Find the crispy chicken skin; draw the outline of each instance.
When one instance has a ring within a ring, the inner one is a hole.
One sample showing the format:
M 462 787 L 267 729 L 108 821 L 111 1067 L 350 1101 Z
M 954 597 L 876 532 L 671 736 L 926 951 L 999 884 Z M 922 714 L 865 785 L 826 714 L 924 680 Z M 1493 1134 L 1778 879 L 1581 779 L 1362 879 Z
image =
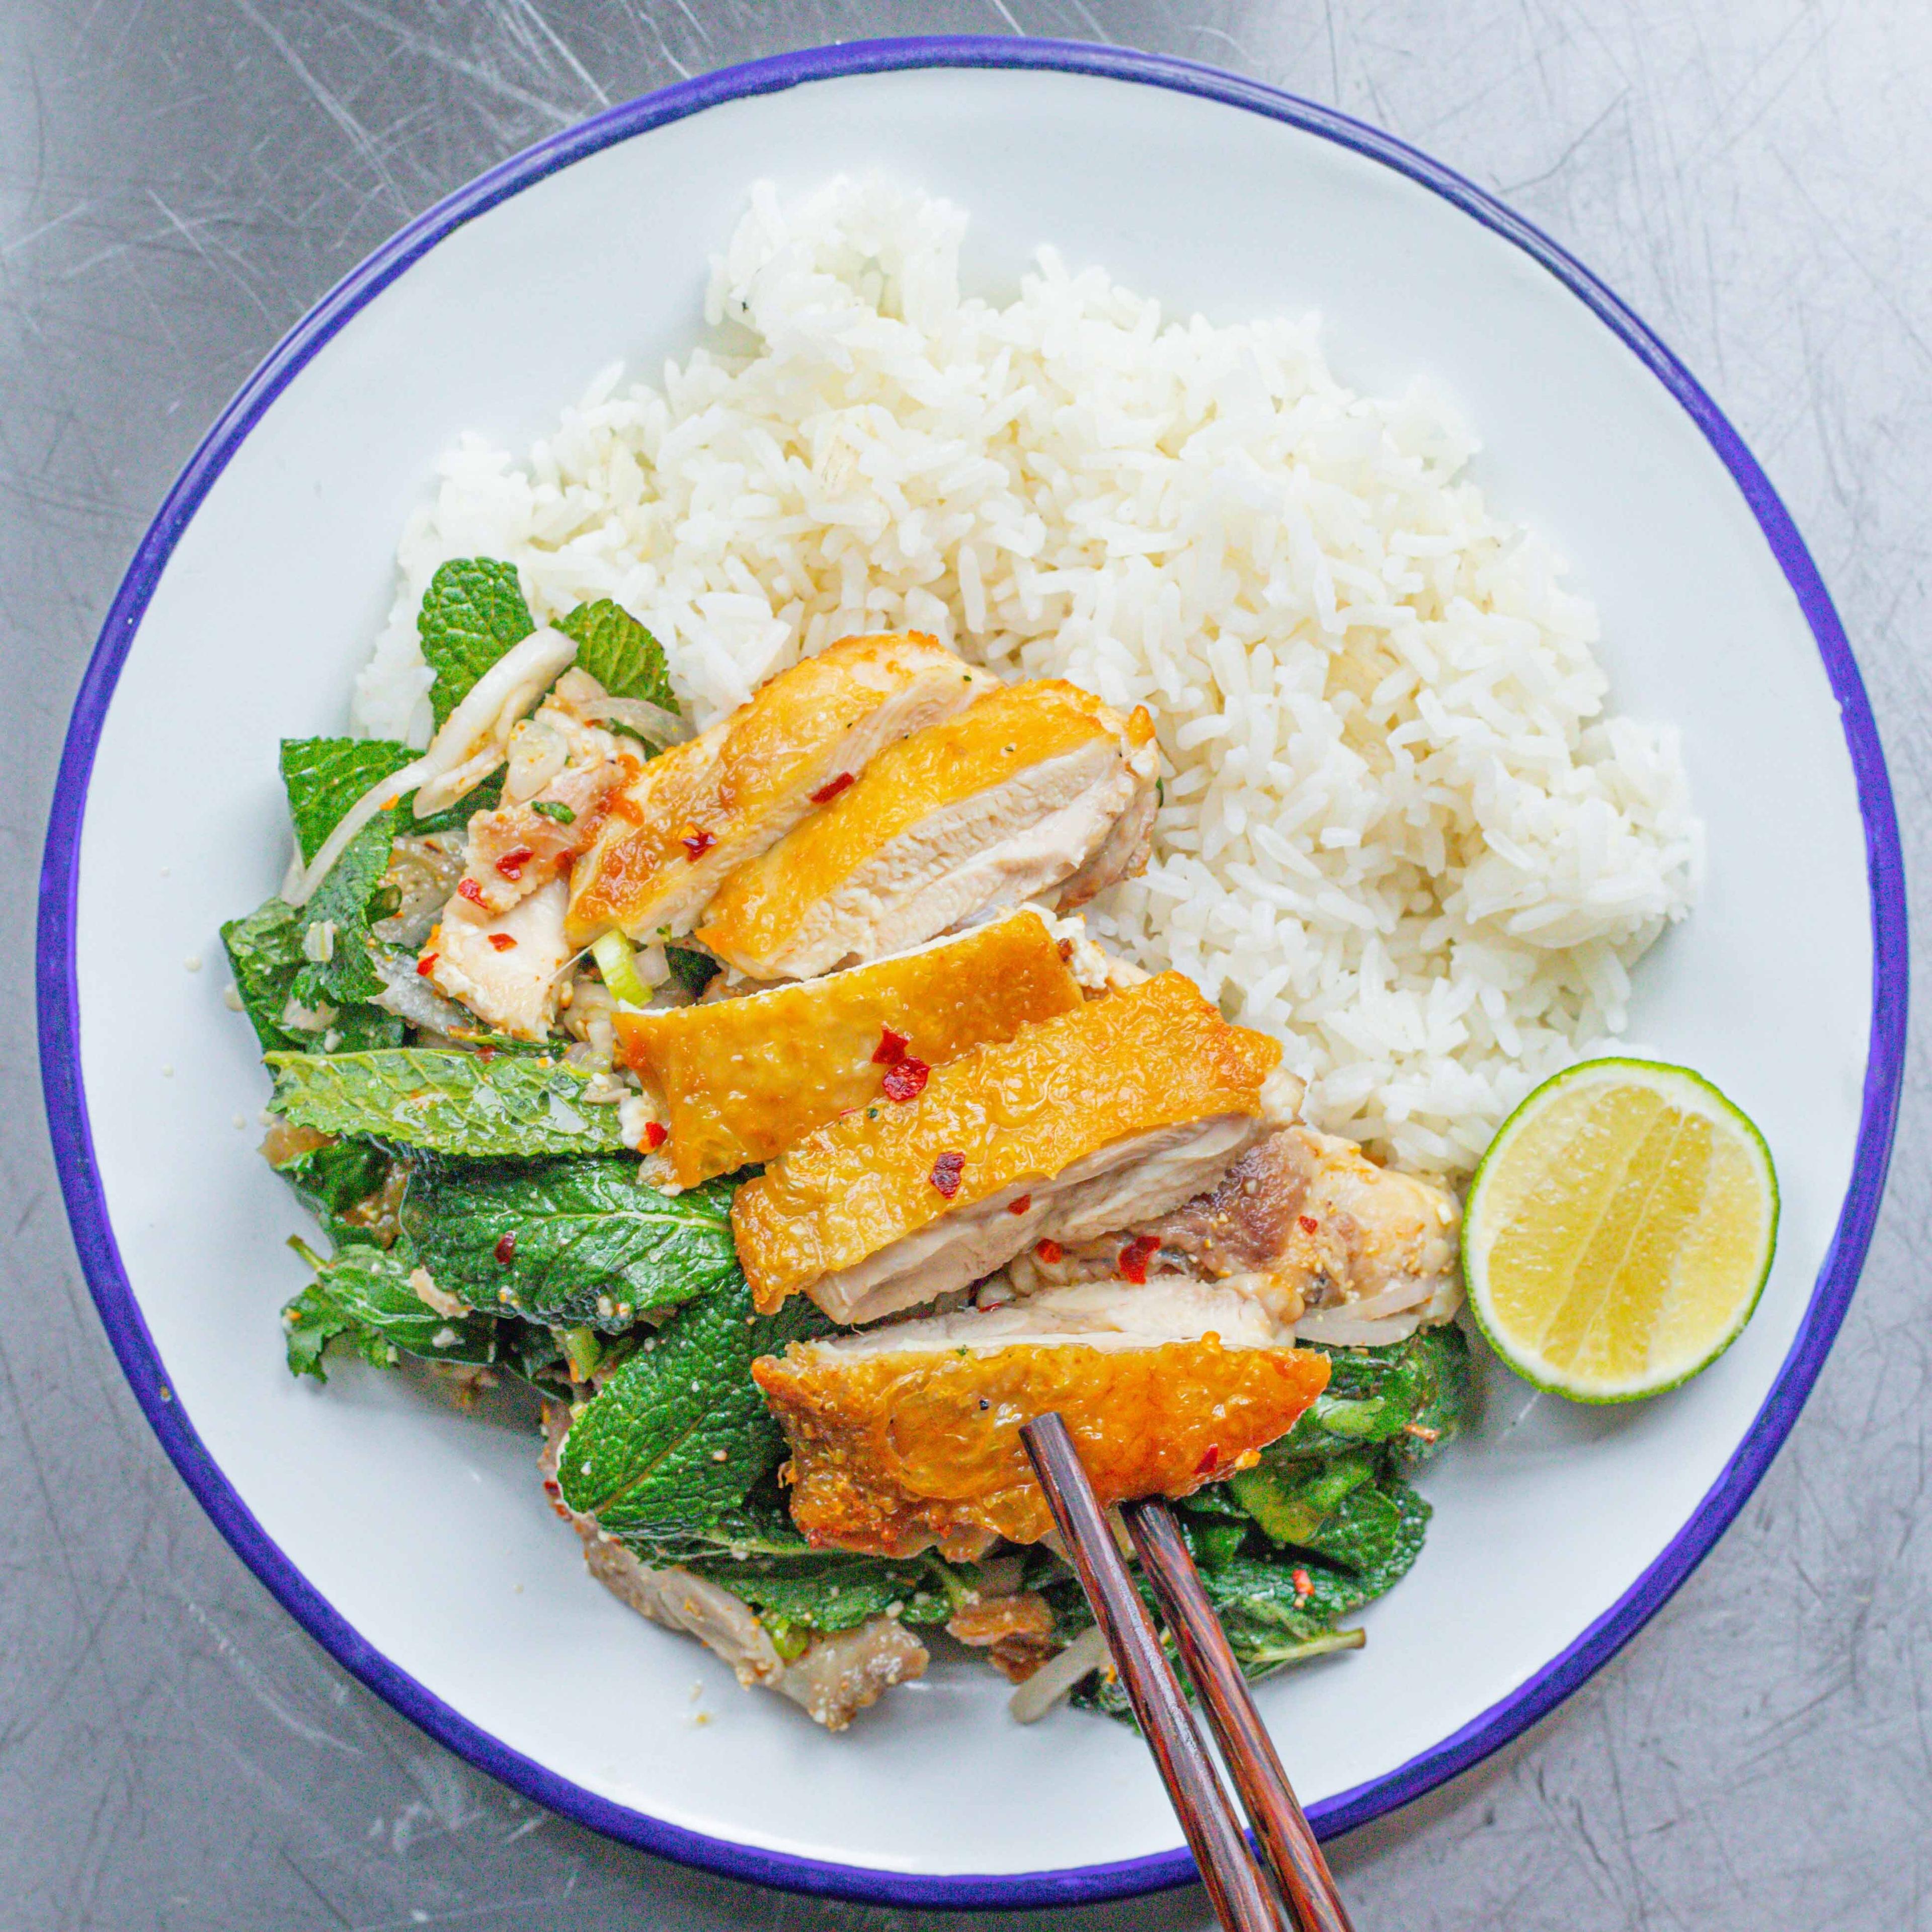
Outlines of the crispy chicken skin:
M 845 638 L 772 679 L 744 706 L 700 736 L 652 760 L 633 782 L 614 796 L 597 842 L 574 870 L 568 930 L 574 945 L 584 946 L 614 927 L 637 939 L 688 932 L 725 877 L 784 837 L 849 774 L 853 778 L 892 740 L 951 716 L 997 682 L 926 636 L 909 633 Z
M 1114 1274 L 1130 1244 L 1148 1273 L 1242 1278 L 1250 1292 L 1265 1296 L 1280 1319 L 1293 1323 L 1306 1312 L 1378 1318 L 1417 1308 L 1429 1322 L 1448 1319 L 1462 1299 L 1456 1264 L 1460 1210 L 1453 1193 L 1430 1180 L 1378 1166 L 1353 1142 L 1299 1126 L 1283 1128 L 1249 1149 L 1211 1189 L 1171 1211 L 1091 1243 L 1066 1245 L 1052 1263 L 1032 1256 L 1016 1264 L 1016 1286 L 1077 1280 Z
M 769 1162 L 812 1129 L 867 1103 L 895 1106 L 894 1094 L 916 1093 L 931 1070 L 984 1042 L 1010 1040 L 1025 1025 L 1078 1007 L 1082 994 L 1041 916 L 1022 910 L 922 950 L 819 980 L 669 1010 L 617 1013 L 615 1035 L 626 1062 L 664 1096 L 670 1120 L 669 1154 L 679 1184 L 688 1186 L 753 1162 Z
M 1079 1177 L 1068 1203 L 1096 1184 L 1110 1188 L 1109 1155 L 1210 1130 L 1223 1137 L 1209 1172 L 1185 1158 L 1174 1161 L 1165 1198 L 1141 1197 L 1141 1211 L 1156 1214 L 1208 1186 L 1260 1128 L 1262 1085 L 1280 1058 L 1277 1042 L 1226 1022 L 1185 976 L 1171 971 L 1024 1029 L 1010 1042 L 980 1047 L 932 1072 L 922 1093 L 906 1103 L 856 1112 L 813 1130 L 736 1193 L 732 1216 L 741 1260 L 759 1309 L 770 1311 L 793 1293 L 810 1290 L 836 1320 L 866 1319 L 926 1300 L 990 1271 L 1040 1238 L 1054 1208 L 1055 1178 Z M 920 1280 L 881 1306 L 825 1292 L 843 1271 L 860 1270 L 908 1240 L 921 1243 Z M 968 1211 L 970 1252 L 964 1261 L 944 1265 L 923 1236 L 944 1217 Z M 1083 1232 L 1123 1224 L 1117 1216 Z
M 1164 1288 L 1097 1283 L 1015 1307 L 890 1325 L 860 1335 L 800 1344 L 754 1364 L 753 1373 L 788 1439 L 794 1521 L 814 1544 L 902 1558 L 937 1544 L 948 1555 L 969 1558 L 994 1537 L 1033 1543 L 1052 1528 L 1052 1519 L 1018 1435 L 1022 1424 L 1051 1409 L 1065 1418 L 1103 1505 L 1157 1493 L 1180 1497 L 1253 1462 L 1260 1449 L 1287 1431 L 1327 1383 L 1326 1358 L 1255 1339 L 1255 1320 L 1237 1294 L 1191 1283 Z M 1130 1319 L 1112 1329 L 1103 1288 Z
M 1158 761 L 1151 722 L 1144 708 L 1126 718 L 1086 692 L 1060 680 L 1035 680 L 1000 688 L 883 752 L 844 794 L 730 878 L 718 893 L 697 936 L 720 957 L 754 980 L 808 977 L 920 943 L 984 910 L 1050 893 L 1113 845 L 1115 828 L 1125 820 L 1130 833 L 1108 862 L 1114 878 L 1145 859 L 1148 823 L 1142 804 L 1154 800 Z M 1085 881 L 1079 897 L 1090 897 L 1099 885 Z

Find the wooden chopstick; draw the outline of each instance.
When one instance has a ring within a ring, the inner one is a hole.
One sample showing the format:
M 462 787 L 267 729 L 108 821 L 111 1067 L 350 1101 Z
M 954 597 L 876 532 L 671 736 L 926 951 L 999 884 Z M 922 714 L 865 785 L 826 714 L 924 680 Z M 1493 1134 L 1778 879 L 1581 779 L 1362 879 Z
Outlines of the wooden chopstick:
M 1218 1746 L 1265 1856 L 1300 1932 L 1353 1932 L 1327 1862 L 1299 1804 L 1205 1590 L 1172 1509 L 1163 1498 L 1125 1504 L 1122 1513 L 1146 1576 L 1204 1708 Z
M 1048 1413 L 1023 1426 L 1020 1432 L 1063 1539 L 1160 1772 L 1216 1912 L 1228 1932 L 1283 1932 L 1281 1916 L 1233 1811 L 1144 1605 L 1126 1568 L 1066 1426 L 1058 1414 Z

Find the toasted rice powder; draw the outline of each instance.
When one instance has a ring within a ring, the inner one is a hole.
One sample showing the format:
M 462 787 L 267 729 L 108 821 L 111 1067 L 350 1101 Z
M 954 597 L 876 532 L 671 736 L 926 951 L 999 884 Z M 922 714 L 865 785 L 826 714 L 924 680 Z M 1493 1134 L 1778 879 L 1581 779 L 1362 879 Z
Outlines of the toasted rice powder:
M 714 338 L 650 386 L 610 367 L 523 462 L 472 435 L 442 458 L 439 489 L 404 532 L 396 604 L 355 694 L 358 728 L 424 742 L 430 717 L 413 616 L 434 569 L 453 555 L 514 559 L 540 622 L 587 598 L 616 598 L 664 643 L 680 695 L 701 728 L 800 656 L 858 631 L 922 629 L 1008 676 L 1056 674 L 1154 716 L 1166 775 L 1151 865 L 1090 912 L 1094 935 L 1147 968 L 1178 967 L 1234 1018 L 1277 1035 L 1308 1085 L 1306 1118 L 1408 1167 L 1466 1174 L 1507 1112 L 1534 1084 L 1623 1032 L 1632 964 L 1696 894 L 1703 855 L 1675 730 L 1606 712 L 1594 607 L 1562 586 L 1561 562 L 1534 533 L 1492 515 L 1465 470 L 1478 446 L 1443 400 L 1420 382 L 1394 400 L 1355 396 L 1328 372 L 1314 322 L 1166 320 L 1159 305 L 1044 249 L 1006 306 L 958 293 L 963 211 L 890 182 L 837 179 L 791 206 L 762 184 L 713 269 L 706 307 Z

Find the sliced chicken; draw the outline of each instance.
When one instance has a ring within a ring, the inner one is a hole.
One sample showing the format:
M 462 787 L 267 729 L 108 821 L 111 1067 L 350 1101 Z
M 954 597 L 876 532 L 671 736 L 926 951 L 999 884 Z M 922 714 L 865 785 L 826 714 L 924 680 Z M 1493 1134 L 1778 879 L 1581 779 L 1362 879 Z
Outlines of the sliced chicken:
M 881 753 L 842 794 L 725 883 L 697 934 L 719 957 L 757 980 L 811 976 L 918 944 L 988 908 L 1014 904 L 1081 879 L 1076 902 L 1145 862 L 1159 761 L 1151 722 L 1144 708 L 1126 718 L 1084 691 L 1058 680 L 1037 680 L 998 689 Z
M 823 979 L 686 1007 L 614 1015 L 615 1038 L 627 1064 L 664 1098 L 670 1135 L 666 1150 L 682 1186 L 772 1158 L 812 1130 L 856 1107 L 896 1107 L 918 1096 L 932 1070 L 981 1043 L 1010 1040 L 1025 1025 L 1078 1007 L 1082 993 L 1041 915 L 1021 910 L 914 952 Z
M 653 759 L 632 784 L 614 794 L 598 839 L 574 872 L 568 928 L 574 944 L 586 944 L 613 927 L 638 940 L 688 933 L 727 875 L 764 853 L 820 806 L 833 800 L 893 740 L 952 716 L 997 682 L 926 636 L 910 634 L 846 638 L 772 679 L 749 702 L 706 733 Z
M 1454 1194 L 1435 1183 L 1376 1166 L 1354 1143 L 1298 1126 L 1282 1129 L 1249 1148 L 1210 1190 L 1156 1218 L 1124 1221 L 1102 1239 L 1066 1244 L 1050 1262 L 1034 1254 L 1015 1262 L 1012 1276 L 1018 1288 L 1131 1271 L 1141 1276 L 1177 1274 L 1237 1279 L 1283 1323 L 1299 1323 L 1304 1338 L 1345 1342 L 1400 1339 L 1394 1334 L 1356 1335 L 1354 1324 L 1400 1321 L 1406 1328 L 1450 1319 L 1462 1300 L 1456 1257 L 1460 1210 Z
M 464 878 L 456 890 L 473 908 L 496 916 L 560 876 L 568 877 L 574 860 L 594 843 L 603 825 L 607 801 L 619 788 L 634 783 L 645 767 L 641 748 L 580 716 L 577 705 L 603 698 L 603 688 L 583 671 L 568 670 L 532 717 L 518 724 L 511 733 L 502 802 L 496 808 L 475 814 L 470 820 Z
M 1205 1189 L 1268 1128 L 1262 1090 L 1281 1054 L 1277 1042 L 1226 1022 L 1185 976 L 1171 971 L 1024 1029 L 1010 1042 L 980 1047 L 932 1072 L 922 1092 L 902 1105 L 866 1108 L 814 1129 L 736 1192 L 732 1214 L 740 1258 L 761 1311 L 803 1291 L 838 1322 L 869 1322 L 963 1287 L 1042 1239 L 1078 1240 L 1166 1211 Z
M 488 1026 L 516 1037 L 536 1041 L 545 1037 L 555 1016 L 560 975 L 573 953 L 564 933 L 568 886 L 556 878 L 498 917 L 488 916 L 460 898 L 453 898 L 418 959 L 417 972 L 441 993 L 460 1003 Z
M 1257 1303 L 1224 1288 L 1175 1281 L 1137 1286 L 1119 1282 L 1078 1285 L 986 1312 L 966 1311 L 791 1346 L 753 1364 L 753 1373 L 788 1439 L 794 1521 L 812 1542 L 904 1558 L 937 1544 L 946 1556 L 969 1560 L 997 1537 L 1027 1544 L 1046 1535 L 1052 1520 L 1018 1436 L 1023 1423 L 1051 1409 L 1065 1418 L 1103 1505 L 1149 1495 L 1185 1496 L 1255 1461 L 1261 1448 L 1286 1432 L 1327 1384 L 1327 1358 L 1285 1345 Z

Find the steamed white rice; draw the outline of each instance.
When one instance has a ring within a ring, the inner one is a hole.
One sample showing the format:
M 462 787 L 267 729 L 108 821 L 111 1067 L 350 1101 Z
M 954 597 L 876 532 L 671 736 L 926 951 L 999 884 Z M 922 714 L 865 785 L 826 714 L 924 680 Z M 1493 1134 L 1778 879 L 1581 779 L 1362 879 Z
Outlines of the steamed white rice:
M 792 206 L 760 188 L 713 272 L 707 308 L 716 339 L 647 386 L 610 368 L 523 461 L 472 436 L 443 458 L 440 490 L 405 531 L 395 610 L 356 693 L 358 728 L 424 742 L 429 719 L 413 613 L 440 562 L 479 553 L 514 560 L 540 619 L 605 596 L 634 610 L 664 643 L 680 692 L 702 726 L 797 657 L 855 631 L 920 628 L 1009 674 L 1059 674 L 1154 716 L 1168 774 L 1151 866 L 1089 916 L 1096 937 L 1149 967 L 1178 966 L 1236 1018 L 1277 1035 L 1309 1083 L 1308 1118 L 1416 1168 L 1466 1172 L 1508 1109 L 1538 1080 L 1624 1030 L 1630 967 L 1697 890 L 1702 844 L 1674 730 L 1606 712 L 1594 608 L 1562 585 L 1562 563 L 1534 533 L 1494 517 L 1464 472 L 1476 443 L 1424 386 L 1393 400 L 1358 398 L 1328 374 L 1312 322 L 1173 320 L 1095 268 L 1072 275 L 1050 248 L 1005 308 L 958 292 L 962 211 L 886 182 L 839 180 Z

